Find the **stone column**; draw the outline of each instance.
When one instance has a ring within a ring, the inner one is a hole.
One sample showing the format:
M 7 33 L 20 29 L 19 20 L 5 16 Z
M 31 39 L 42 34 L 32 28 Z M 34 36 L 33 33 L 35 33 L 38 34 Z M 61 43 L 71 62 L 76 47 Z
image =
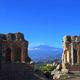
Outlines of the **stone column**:
M 10 46 L 11 52 L 11 61 L 12 63 L 15 62 L 15 56 L 16 58 L 15 54 L 16 52 L 15 51 L 16 47 L 15 47 L 13 42 L 11 42 L 11 48 Z
M 1 65 L 2 62 L 2 40 L 0 40 L 0 70 L 1 68 L 2 63 Z
M 67 60 L 66 57 L 66 55 L 65 50 L 62 56 L 62 69 L 66 69 L 66 65 L 65 64 Z
M 15 54 L 14 50 L 15 51 L 13 47 L 11 50 L 11 61 L 13 64 L 14 60 L 14 54 L 15 56 L 14 52 Z
M 64 52 L 62 55 L 62 68 L 64 68 Z
M 6 48 L 3 43 L 2 48 L 2 63 L 6 63 L 6 53 L 5 50 L 6 52 Z
M 80 63 L 80 45 L 79 47 L 79 65 Z
M 65 53 L 64 56 L 64 63 L 66 63 Z
M 77 52 L 77 64 L 80 64 L 80 53 L 79 55 L 80 52 L 79 47 L 78 45 Z
M 73 66 L 74 64 L 74 59 L 73 54 L 74 56 L 73 51 L 73 43 L 71 43 L 71 62 Z
M 11 51 L 11 64 L 13 61 L 13 53 Z
M 70 63 L 70 54 L 69 50 L 65 53 L 67 53 L 67 62 Z
M 70 57 L 69 61 L 70 59 L 69 63 L 71 64 L 71 52 L 69 54 L 69 59 Z
M 67 54 L 65 49 L 64 54 L 64 63 L 67 63 Z
M 25 55 L 24 50 L 24 48 L 22 48 L 21 53 L 21 63 L 25 63 L 25 58 L 24 53 Z

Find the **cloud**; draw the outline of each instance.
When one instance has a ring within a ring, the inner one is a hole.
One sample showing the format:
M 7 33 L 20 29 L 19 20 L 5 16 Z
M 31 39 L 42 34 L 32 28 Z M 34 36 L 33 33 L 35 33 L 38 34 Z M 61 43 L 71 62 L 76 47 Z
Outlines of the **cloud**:
M 40 50 L 40 48 L 29 48 L 27 49 L 31 51 L 36 50 Z
M 42 45 L 46 45 L 46 43 L 30 43 L 29 46 L 29 48 L 36 46 Z

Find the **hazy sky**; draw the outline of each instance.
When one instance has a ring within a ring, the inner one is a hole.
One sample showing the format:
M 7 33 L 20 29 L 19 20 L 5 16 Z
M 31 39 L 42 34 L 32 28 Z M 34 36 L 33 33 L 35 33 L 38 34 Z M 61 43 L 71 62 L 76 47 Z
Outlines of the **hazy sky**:
M 51 45 L 55 47 L 62 47 L 62 39 L 64 35 L 80 35 L 80 0 L 0 0 L 0 33 L 16 32 L 20 32 L 19 31 L 25 34 L 25 38 L 30 42 L 30 47 L 33 46 L 35 46 L 41 44 L 46 44 Z

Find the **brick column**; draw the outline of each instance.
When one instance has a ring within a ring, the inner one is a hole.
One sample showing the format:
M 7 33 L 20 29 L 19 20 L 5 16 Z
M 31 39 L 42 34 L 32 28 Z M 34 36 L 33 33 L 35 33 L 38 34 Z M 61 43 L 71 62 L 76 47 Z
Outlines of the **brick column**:
M 64 54 L 64 63 L 67 63 L 67 54 L 65 49 Z
M 62 68 L 65 69 L 66 69 L 66 65 L 65 65 L 67 61 L 65 52 L 62 57 Z
M 79 65 L 80 63 L 80 45 L 79 47 Z
M 13 64 L 14 60 L 14 54 L 15 56 L 14 52 L 15 53 L 13 49 L 11 51 L 11 61 Z
M 21 63 L 25 63 L 25 57 L 24 48 L 22 48 L 21 53 Z
M 70 52 L 68 51 L 66 51 L 67 55 L 67 62 L 70 63 Z
M 74 64 L 74 59 L 73 54 L 74 56 L 73 51 L 73 43 L 71 43 L 71 62 L 73 66 Z
M 78 45 L 77 52 L 77 64 L 80 64 L 80 49 Z

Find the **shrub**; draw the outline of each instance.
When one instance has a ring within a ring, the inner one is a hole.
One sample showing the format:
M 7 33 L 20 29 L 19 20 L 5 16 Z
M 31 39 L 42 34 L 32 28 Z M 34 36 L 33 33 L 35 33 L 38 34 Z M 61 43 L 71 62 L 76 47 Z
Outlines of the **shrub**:
M 41 72 L 43 72 L 47 78 L 52 78 L 51 73 L 51 72 L 57 67 L 52 65 L 52 64 L 47 64 L 40 67 Z
M 52 65 L 53 64 L 46 64 L 48 65 L 44 65 L 39 69 L 44 73 L 50 73 L 57 67 Z

